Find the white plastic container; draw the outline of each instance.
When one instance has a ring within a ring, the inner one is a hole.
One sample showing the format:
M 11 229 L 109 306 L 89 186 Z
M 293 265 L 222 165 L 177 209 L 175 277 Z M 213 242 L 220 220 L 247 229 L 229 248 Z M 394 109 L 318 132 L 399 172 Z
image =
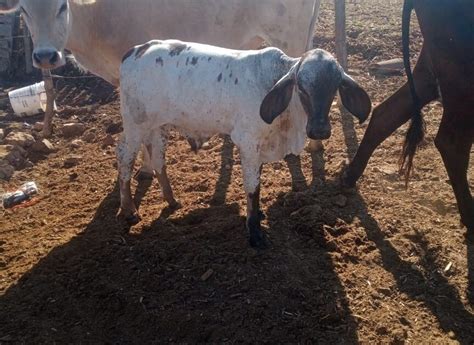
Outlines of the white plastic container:
M 47 98 L 45 89 L 44 82 L 40 82 L 35 84 L 12 91 L 8 93 L 9 98 L 13 109 L 16 114 L 22 116 L 30 116 L 45 112 L 47 103 Z M 54 105 L 55 110 L 57 105 Z

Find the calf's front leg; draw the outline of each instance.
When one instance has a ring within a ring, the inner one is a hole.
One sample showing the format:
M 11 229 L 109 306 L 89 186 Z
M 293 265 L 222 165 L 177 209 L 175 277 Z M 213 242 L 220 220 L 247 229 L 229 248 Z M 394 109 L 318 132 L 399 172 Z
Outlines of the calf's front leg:
M 264 218 L 264 216 L 260 209 L 259 201 L 260 197 L 260 182 L 261 164 L 253 157 L 248 157 L 249 155 L 242 154 L 241 156 L 244 188 L 247 198 L 247 214 L 246 227 L 249 233 L 249 242 L 252 247 L 262 249 L 267 247 L 268 243 L 265 235 L 261 228 L 261 222 Z

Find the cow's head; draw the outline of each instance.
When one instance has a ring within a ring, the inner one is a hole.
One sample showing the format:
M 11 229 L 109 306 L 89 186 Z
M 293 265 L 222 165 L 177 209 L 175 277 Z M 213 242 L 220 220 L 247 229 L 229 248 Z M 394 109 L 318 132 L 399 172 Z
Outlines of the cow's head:
M 289 106 L 295 86 L 301 102 L 308 116 L 307 129 L 307 136 L 312 139 L 328 139 L 331 134 L 331 126 L 329 120 L 329 112 L 335 95 L 338 89 L 342 102 L 349 111 L 362 122 L 367 118 L 371 110 L 371 101 L 367 94 L 350 76 L 346 74 L 331 54 L 323 50 L 317 49 L 308 52 L 292 66 L 288 73 L 277 82 L 263 100 L 260 111 L 261 118 L 269 124 Z
M 34 46 L 32 57 L 34 66 L 38 68 L 49 69 L 60 67 L 65 64 L 64 50 L 67 40 L 70 27 L 70 5 L 79 5 L 92 3 L 96 0 L 7 0 L 5 5 L 0 6 L 0 12 L 5 12 L 12 11 L 19 8 L 26 22 L 31 34 Z

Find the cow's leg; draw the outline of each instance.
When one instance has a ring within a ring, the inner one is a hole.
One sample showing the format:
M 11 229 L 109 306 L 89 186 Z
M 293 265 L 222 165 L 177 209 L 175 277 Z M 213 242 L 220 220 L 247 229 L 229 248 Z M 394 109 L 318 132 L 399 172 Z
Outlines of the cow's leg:
M 151 155 L 151 162 L 153 170 L 155 171 L 165 200 L 168 204 L 170 208 L 179 208 L 180 204 L 176 200 L 174 197 L 171 185 L 170 184 L 166 169 L 166 157 L 165 159 L 167 141 L 166 134 L 161 131 L 158 133 L 154 133 L 151 146 L 152 147 L 148 146 L 148 150 Z
M 142 151 L 142 159 L 143 163 L 141 167 L 135 176 L 136 181 L 137 180 L 149 180 L 153 179 L 154 175 L 154 173 L 151 161 L 151 154 L 152 153 L 148 152 L 148 148 L 144 145 L 143 144 Z
M 137 140 L 129 140 L 123 134 L 116 149 L 119 179 L 120 197 L 120 208 L 117 217 L 125 219 L 128 224 L 133 225 L 139 222 L 140 220 L 137 210 L 132 198 L 130 182 L 134 163 L 140 147 L 140 142 Z
M 405 84 L 394 94 L 374 109 L 373 113 L 368 126 L 361 143 L 353 160 L 344 170 L 342 177 L 342 184 L 347 187 L 353 187 L 364 171 L 371 156 L 376 148 L 399 127 L 409 120 L 412 114 L 413 105 L 412 98 L 408 85 Z M 414 77 L 417 91 L 422 106 L 434 100 L 438 97 L 437 84 L 436 80 L 430 70 L 430 62 L 427 60 L 425 47 L 423 48 L 416 66 L 414 70 Z
M 473 139 L 471 134 L 463 133 L 463 129 L 455 130 L 455 126 L 448 126 L 448 116 L 444 114 L 438 133 L 435 139 L 435 143 L 442 156 L 457 202 L 462 222 L 467 228 L 467 239 L 474 243 L 474 205 L 467 178 L 467 173 L 471 148 Z
M 263 214 L 260 210 L 260 181 L 261 165 L 258 161 L 256 154 L 241 153 L 241 158 L 243 177 L 244 188 L 247 198 L 247 215 L 246 226 L 249 233 L 249 242 L 252 247 L 263 249 L 267 247 L 267 242 L 266 237 L 261 228 L 261 222 L 264 218 Z

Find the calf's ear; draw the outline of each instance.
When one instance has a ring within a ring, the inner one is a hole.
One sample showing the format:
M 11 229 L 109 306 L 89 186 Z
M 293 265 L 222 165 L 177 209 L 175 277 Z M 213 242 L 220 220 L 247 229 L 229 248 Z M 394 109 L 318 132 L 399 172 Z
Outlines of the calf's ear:
M 369 115 L 371 111 L 372 106 L 371 101 L 368 95 L 364 89 L 354 80 L 350 76 L 343 72 L 343 74 L 341 83 L 339 87 L 339 92 L 343 104 L 349 112 L 359 119 L 359 122 L 362 123 L 366 120 Z
M 291 100 L 296 80 L 296 76 L 299 65 L 297 62 L 272 88 L 265 97 L 262 102 L 260 108 L 260 115 L 263 121 L 270 124 L 282 113 L 286 110 Z
M 0 13 L 7 13 L 15 11 L 18 7 L 20 2 L 20 0 L 7 0 L 0 2 Z

